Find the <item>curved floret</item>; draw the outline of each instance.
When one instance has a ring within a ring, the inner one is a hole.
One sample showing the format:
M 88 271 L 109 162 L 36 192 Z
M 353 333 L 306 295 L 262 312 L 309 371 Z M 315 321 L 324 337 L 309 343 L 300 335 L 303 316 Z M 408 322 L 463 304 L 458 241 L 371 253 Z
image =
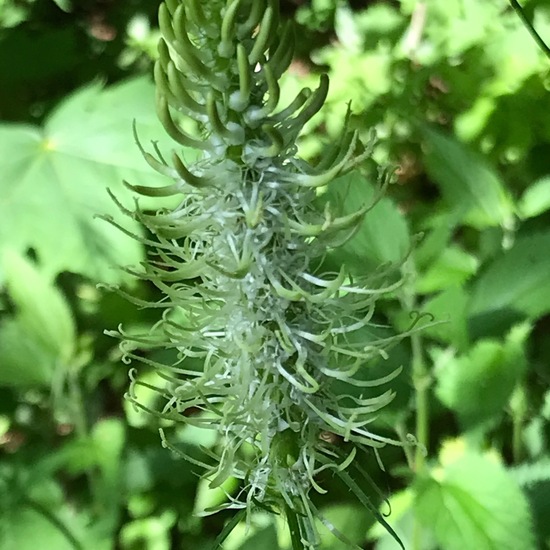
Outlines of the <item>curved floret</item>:
M 318 473 L 333 468 L 361 499 L 363 495 L 346 470 L 365 447 L 376 448 L 395 442 L 369 429 L 377 411 L 393 400 L 393 391 L 386 386 L 400 371 L 389 372 L 381 379 L 369 380 L 358 372 L 370 361 L 383 356 L 397 337 L 357 344 L 357 335 L 371 323 L 378 297 L 395 291 L 400 283 L 387 284 L 382 273 L 363 279 L 352 278 L 343 267 L 339 272 L 323 272 L 325 254 L 354 233 L 372 204 L 359 205 L 355 213 L 339 216 L 329 203 L 323 212 L 315 207 L 318 189 L 359 164 L 370 152 L 346 126 L 335 149 L 317 167 L 297 158 L 296 140 L 305 124 L 322 108 L 328 89 L 328 78 L 323 74 L 315 90 L 303 89 L 287 104 L 281 104 L 278 80 L 292 62 L 295 38 L 292 25 L 280 22 L 277 0 L 166 0 L 159 9 L 161 37 L 155 71 L 158 116 L 176 146 L 172 155 L 141 149 L 147 162 L 170 180 L 162 189 L 128 185 L 138 195 L 179 198 L 177 206 L 156 211 L 125 211 L 147 228 L 150 259 L 131 273 L 156 285 L 165 298 L 151 305 L 162 310 L 157 324 L 145 334 L 129 334 L 120 329 L 126 358 L 152 365 L 167 383 L 156 389 L 165 402 L 161 411 L 150 411 L 164 418 L 216 430 L 222 441 L 219 453 L 193 463 L 203 466 L 211 487 L 221 486 L 230 476 L 241 480 L 240 493 L 228 496 L 227 507 L 249 511 L 259 507 L 286 512 L 292 532 L 307 547 L 316 548 L 315 508 L 308 495 L 313 490 L 323 493 Z M 171 348 L 178 355 L 175 364 L 156 363 L 136 352 L 135 348 Z M 344 383 L 359 388 L 381 386 L 377 397 L 350 396 L 334 390 Z M 197 149 L 200 159 L 188 166 L 178 146 Z M 197 132 L 184 131 L 179 122 L 185 118 L 196 124 Z M 187 360 L 202 361 L 201 370 L 187 367 Z M 129 398 L 135 401 L 134 387 L 141 382 L 134 376 Z

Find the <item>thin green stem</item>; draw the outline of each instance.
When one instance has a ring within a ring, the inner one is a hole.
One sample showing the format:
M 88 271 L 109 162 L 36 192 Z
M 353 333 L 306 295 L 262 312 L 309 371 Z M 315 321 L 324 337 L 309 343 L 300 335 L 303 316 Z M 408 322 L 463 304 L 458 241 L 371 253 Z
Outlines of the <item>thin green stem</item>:
M 416 413 L 416 420 L 415 433 L 417 444 L 415 451 L 414 464 L 414 472 L 417 477 L 421 475 L 424 471 L 426 462 L 426 455 L 429 442 L 429 395 L 430 375 L 426 365 L 422 348 L 422 341 L 420 333 L 411 335 L 413 382 L 415 391 Z M 422 546 L 422 527 L 416 517 L 414 521 L 413 531 L 412 550 L 421 550 Z
M 421 334 L 417 333 L 411 336 L 411 342 L 413 362 L 412 368 L 413 372 L 413 380 L 415 392 L 416 410 L 416 420 L 415 435 L 418 444 L 415 451 L 414 467 L 416 475 L 421 474 L 425 466 L 425 461 L 426 453 L 429 443 L 429 397 L 430 375 L 425 362 L 422 346 L 423 347 Z
M 412 378 L 415 396 L 415 407 L 416 411 L 415 428 L 416 446 L 413 459 L 413 470 L 417 477 L 423 474 L 426 466 L 426 456 L 429 443 L 429 395 L 431 380 L 431 375 L 424 356 L 422 336 L 420 332 L 416 332 L 411 335 L 412 369 Z M 406 267 L 411 283 L 407 285 L 403 298 L 405 308 L 412 313 L 418 310 L 417 302 L 414 287 L 414 281 L 416 277 L 416 269 L 411 260 Z M 413 530 L 412 550 L 422 550 L 422 528 L 419 522 L 415 518 Z
M 528 19 L 523 9 L 517 0 L 509 0 L 509 2 L 512 7 L 516 12 L 528 30 L 539 47 L 545 54 L 550 59 L 550 48 L 541 37 L 535 29 L 532 24 Z
M 510 400 L 510 406 L 512 418 L 512 451 L 514 464 L 520 463 L 524 457 L 524 453 L 522 435 L 524 423 L 527 415 L 527 403 L 525 389 L 522 384 L 518 384 L 515 389 Z
M 89 430 L 83 395 L 81 389 L 79 376 L 73 364 L 68 367 L 67 387 L 68 387 L 69 400 L 73 415 L 76 435 L 82 441 L 87 441 L 89 437 Z M 97 473 L 92 469 L 88 468 L 85 475 L 87 479 L 96 513 L 100 514 L 102 511 L 101 501 L 98 488 L 99 481 Z

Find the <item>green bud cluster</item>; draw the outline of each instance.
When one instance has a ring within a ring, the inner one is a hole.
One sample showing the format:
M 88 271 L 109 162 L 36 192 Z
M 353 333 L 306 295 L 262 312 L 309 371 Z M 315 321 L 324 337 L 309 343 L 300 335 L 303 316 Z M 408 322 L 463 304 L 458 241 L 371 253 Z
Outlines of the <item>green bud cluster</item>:
M 368 430 L 376 412 L 394 398 L 390 388 L 376 397 L 363 398 L 334 391 L 344 383 L 361 388 L 388 384 L 400 371 L 389 372 L 383 379 L 371 380 L 356 376 L 368 361 L 384 355 L 393 338 L 358 345 L 353 336 L 371 323 L 376 300 L 400 284 L 386 285 L 379 274 L 364 280 L 352 278 L 343 268 L 337 272 L 323 272 L 323 257 L 353 235 L 371 205 L 366 204 L 350 215 L 338 216 L 329 202 L 323 212 L 314 207 L 318 190 L 353 168 L 369 154 L 346 123 L 340 140 L 316 166 L 298 158 L 296 143 L 303 127 L 321 108 L 328 93 L 328 76 L 322 75 L 317 90 L 302 89 L 288 105 L 280 105 L 279 79 L 293 60 L 295 37 L 292 25 L 280 23 L 278 0 L 166 0 L 159 9 L 161 37 L 155 70 L 157 114 L 167 132 L 180 147 L 198 150 L 200 159 L 188 166 L 179 151 L 166 158 L 155 144 L 153 153 L 141 149 L 147 163 L 171 181 L 162 189 L 128 185 L 140 195 L 178 198 L 178 206 L 151 211 L 125 211 L 147 228 L 150 259 L 139 269 L 129 271 L 159 288 L 164 298 L 148 305 L 162 310 L 158 323 L 145 334 L 130 334 L 120 329 L 126 359 L 140 361 L 154 367 L 167 384 L 153 388 L 165 401 L 161 411 L 149 410 L 135 398 L 135 386 L 141 383 L 134 373 L 129 399 L 162 418 L 216 430 L 222 440 L 218 453 L 207 452 L 203 461 L 187 457 L 202 467 L 211 487 L 220 487 L 230 476 L 240 480 L 240 493 L 228 495 L 224 506 L 247 513 L 259 508 L 285 512 L 294 538 L 310 549 L 319 545 L 315 519 L 318 513 L 310 498 L 310 491 L 327 492 L 319 483 L 319 474 L 328 469 L 340 475 L 361 500 L 364 496 L 347 472 L 358 452 L 396 442 Z M 134 350 L 139 348 L 173 349 L 177 356 L 175 364 L 161 364 Z M 179 124 L 183 118 L 194 121 L 197 131 L 192 135 Z M 199 371 L 188 365 L 199 361 L 203 365 Z

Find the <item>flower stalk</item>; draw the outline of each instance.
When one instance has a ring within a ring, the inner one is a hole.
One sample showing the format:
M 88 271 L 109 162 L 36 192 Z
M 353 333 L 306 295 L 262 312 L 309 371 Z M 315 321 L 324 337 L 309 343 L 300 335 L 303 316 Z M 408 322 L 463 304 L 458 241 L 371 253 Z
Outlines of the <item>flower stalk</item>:
M 124 211 L 147 228 L 149 236 L 142 239 L 150 252 L 149 260 L 138 269 L 127 268 L 132 274 L 155 285 L 164 297 L 156 303 L 135 302 L 162 310 L 157 325 L 143 334 L 119 332 L 126 361 L 138 361 L 154 368 L 166 383 L 154 388 L 165 402 L 161 410 L 148 409 L 135 398 L 135 387 L 143 384 L 133 371 L 128 399 L 157 417 L 215 430 L 222 441 L 217 453 L 209 453 L 203 461 L 187 457 L 202 468 L 213 489 L 232 477 L 240 480 L 240 492 L 212 511 L 228 508 L 242 511 L 247 518 L 257 508 L 286 514 L 295 548 L 318 548 L 317 511 L 310 498 L 311 491 L 326 492 L 319 480 L 322 472 L 333 471 L 387 525 L 355 480 L 364 477 L 354 464 L 358 453 L 399 442 L 369 430 L 369 424 L 394 395 L 389 383 L 399 374 L 400 368 L 375 381 L 357 375 L 371 361 L 386 357 L 386 350 L 403 335 L 356 344 L 358 337 L 371 324 L 376 301 L 399 287 L 378 274 L 362 278 L 351 277 L 344 267 L 335 273 L 323 269 L 323 257 L 355 233 L 372 204 L 358 205 L 357 212 L 341 216 L 328 201 L 323 212 L 316 207 L 318 190 L 359 165 L 371 152 L 345 124 L 341 139 L 318 165 L 312 165 L 298 158 L 296 142 L 304 125 L 322 108 L 328 92 L 328 78 L 323 74 L 316 90 L 302 89 L 289 104 L 281 105 L 279 79 L 292 62 L 295 38 L 291 24 L 281 24 L 277 0 L 166 0 L 158 10 L 162 35 L 155 72 L 158 117 L 176 146 L 169 159 L 155 146 L 147 152 L 135 137 L 147 163 L 171 181 L 162 189 L 127 184 L 137 195 L 178 198 L 177 206 L 152 213 L 139 208 Z M 173 365 L 156 362 L 135 351 L 139 348 L 173 350 L 177 357 Z M 198 150 L 200 159 L 188 166 L 180 147 Z M 184 118 L 194 122 L 198 131 L 191 136 L 179 123 Z M 361 389 L 382 386 L 377 396 L 364 398 Z M 189 360 L 203 363 L 199 371 L 188 366 Z M 340 538 L 346 539 L 325 520 L 321 520 Z M 178 451 L 163 435 L 163 444 Z

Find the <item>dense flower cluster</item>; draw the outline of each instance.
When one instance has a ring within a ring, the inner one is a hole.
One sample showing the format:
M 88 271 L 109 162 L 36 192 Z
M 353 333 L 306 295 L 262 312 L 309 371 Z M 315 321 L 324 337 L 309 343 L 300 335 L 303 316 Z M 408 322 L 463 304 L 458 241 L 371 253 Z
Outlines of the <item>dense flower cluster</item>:
M 231 475 L 242 481 L 238 495 L 228 495 L 227 507 L 250 511 L 258 506 L 285 511 L 292 531 L 306 547 L 316 547 L 315 508 L 308 495 L 312 489 L 325 492 L 318 482 L 320 471 L 334 469 L 362 495 L 345 470 L 363 447 L 377 448 L 390 441 L 368 429 L 376 412 L 393 399 L 391 388 L 370 399 L 335 392 L 335 383 L 366 387 L 384 385 L 399 373 L 395 370 L 382 379 L 368 381 L 355 375 L 370 360 L 383 354 L 392 339 L 360 344 L 352 336 L 371 322 L 376 300 L 400 284 L 386 285 L 382 274 L 366 280 L 352 279 L 343 267 L 338 273 L 322 271 L 324 255 L 350 237 L 371 205 L 360 205 L 354 214 L 339 217 L 328 202 L 323 212 L 314 207 L 318 190 L 362 161 L 368 152 L 348 130 L 315 167 L 298 158 L 296 142 L 302 128 L 323 106 L 329 82 L 323 75 L 316 90 L 303 89 L 288 105 L 280 106 L 279 78 L 292 62 L 295 38 L 291 24 L 280 24 L 277 0 L 166 0 L 158 12 L 162 36 L 155 71 L 158 116 L 176 144 L 199 151 L 200 159 L 188 166 L 177 151 L 168 160 L 155 145 L 153 152 L 141 151 L 149 164 L 172 181 L 165 188 L 129 187 L 142 196 L 179 196 L 178 206 L 153 212 L 126 211 L 147 229 L 150 260 L 133 273 L 157 286 L 165 298 L 151 306 L 163 311 L 158 323 L 144 335 L 120 332 L 126 357 L 152 365 L 167 383 L 155 389 L 166 400 L 162 411 L 151 411 L 165 418 L 217 430 L 222 440 L 219 453 L 193 463 L 203 466 L 211 487 L 220 487 Z M 176 349 L 178 359 L 175 364 L 157 364 L 133 350 L 139 347 Z M 180 123 L 183 118 L 194 122 L 196 133 L 185 132 Z M 185 366 L 189 357 L 202 363 L 200 371 Z M 201 410 L 201 414 L 183 415 L 190 410 Z

